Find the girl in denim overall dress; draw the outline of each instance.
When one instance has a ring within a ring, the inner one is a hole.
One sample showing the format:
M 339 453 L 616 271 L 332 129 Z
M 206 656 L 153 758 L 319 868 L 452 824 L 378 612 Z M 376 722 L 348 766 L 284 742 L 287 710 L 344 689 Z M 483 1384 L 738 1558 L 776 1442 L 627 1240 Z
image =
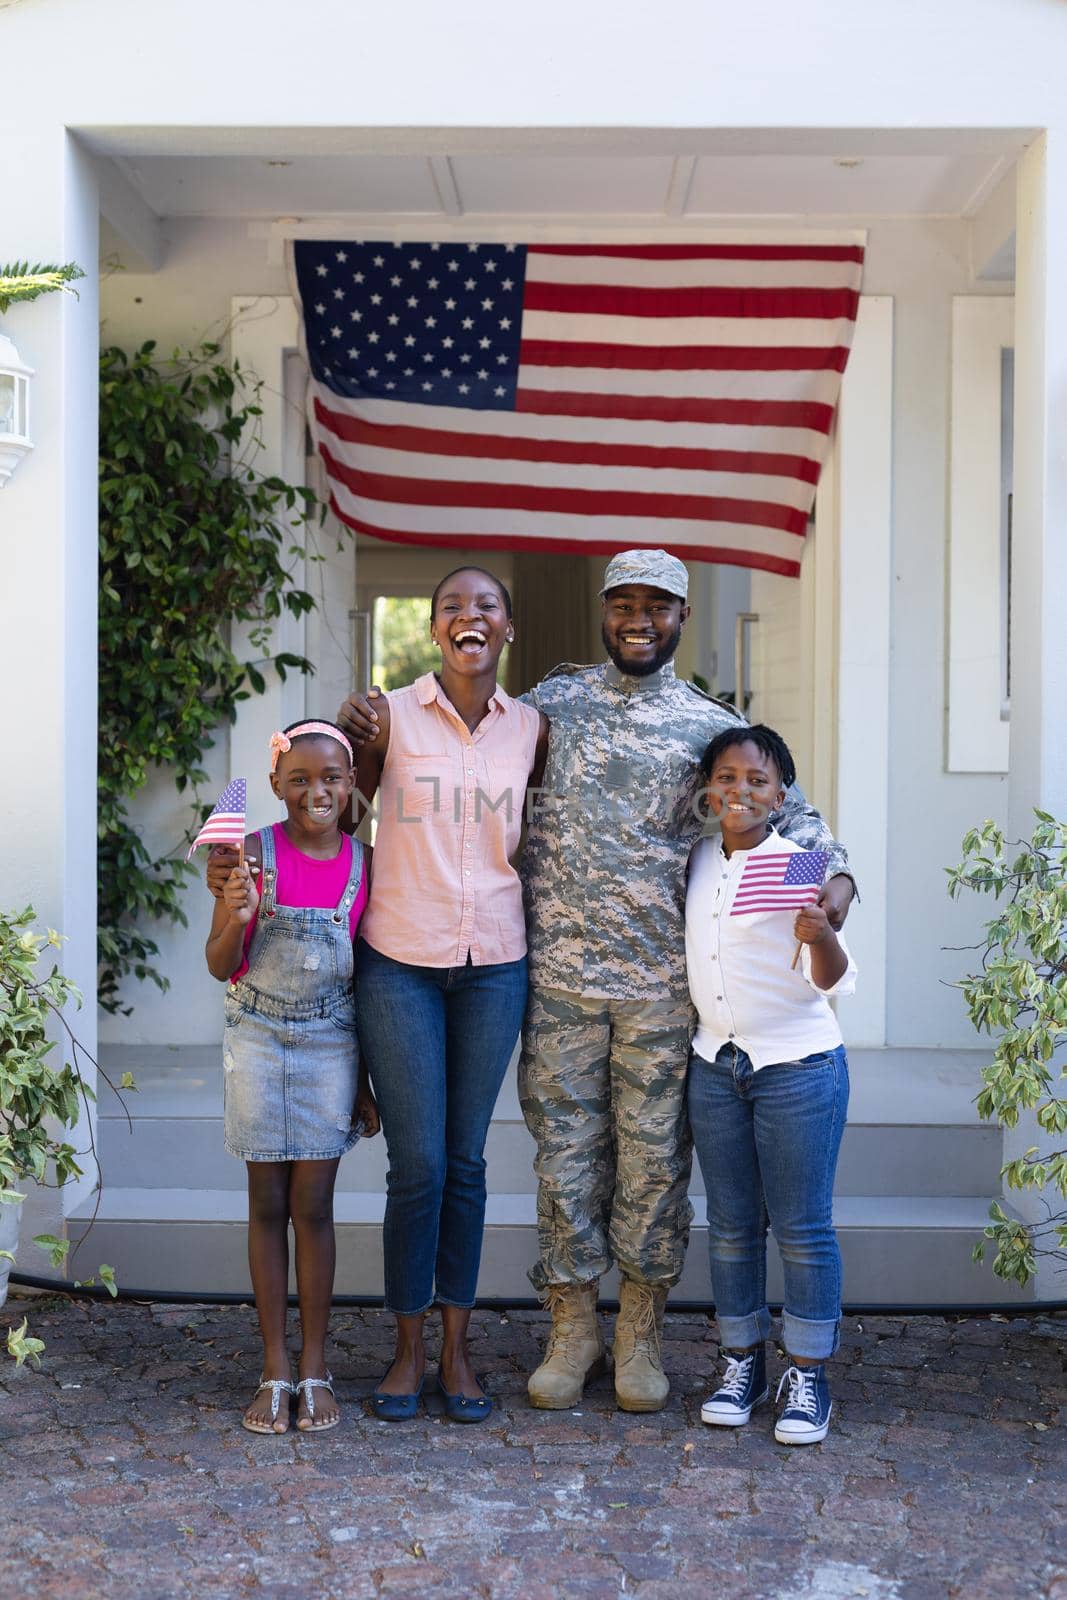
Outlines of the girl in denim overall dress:
M 249 1264 L 264 1347 L 263 1378 L 242 1422 L 253 1433 L 284 1433 L 289 1426 L 289 1397 L 298 1396 L 297 1427 L 303 1432 L 326 1431 L 340 1420 L 324 1355 L 334 1276 L 333 1190 L 339 1159 L 363 1133 L 377 1132 L 377 1112 L 357 1051 L 353 997 L 353 937 L 367 899 L 362 846 L 338 828 L 352 789 L 352 753 L 346 737 L 332 724 L 304 721 L 272 737 L 271 787 L 286 806 L 287 819 L 247 839 L 245 862 L 232 865 L 237 852 L 213 851 L 208 882 L 218 897 L 205 953 L 211 973 L 227 982 L 223 1052 L 226 1149 L 247 1163 L 249 1192 Z M 302 1340 L 298 1383 L 292 1385 L 285 1337 L 288 1290 L 288 1226 L 293 1221 Z

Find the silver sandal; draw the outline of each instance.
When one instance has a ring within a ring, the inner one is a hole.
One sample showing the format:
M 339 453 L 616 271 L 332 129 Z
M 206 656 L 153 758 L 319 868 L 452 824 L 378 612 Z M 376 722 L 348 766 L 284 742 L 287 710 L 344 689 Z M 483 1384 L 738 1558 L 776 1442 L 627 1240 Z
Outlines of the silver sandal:
M 336 1416 L 332 1421 L 316 1426 L 314 1421 L 315 1415 L 313 1390 L 317 1388 L 325 1388 L 335 1397 L 332 1374 L 327 1370 L 325 1378 L 307 1378 L 299 1381 L 291 1388 L 297 1397 L 303 1390 L 307 1409 L 307 1415 L 311 1426 L 301 1428 L 298 1422 L 296 1431 L 304 1433 L 329 1431 L 340 1423 L 340 1415 Z
M 274 1425 L 278 1418 L 280 1407 L 280 1399 L 282 1392 L 292 1396 L 297 1392 L 290 1380 L 261 1378 L 255 1397 L 265 1389 L 270 1389 L 271 1396 L 270 1424 L 265 1426 L 249 1421 L 246 1416 L 242 1416 L 242 1425 L 246 1430 L 259 1435 L 270 1434 L 281 1437 L 283 1432 L 288 1430 L 288 1422 L 286 1430 L 278 1431 Z

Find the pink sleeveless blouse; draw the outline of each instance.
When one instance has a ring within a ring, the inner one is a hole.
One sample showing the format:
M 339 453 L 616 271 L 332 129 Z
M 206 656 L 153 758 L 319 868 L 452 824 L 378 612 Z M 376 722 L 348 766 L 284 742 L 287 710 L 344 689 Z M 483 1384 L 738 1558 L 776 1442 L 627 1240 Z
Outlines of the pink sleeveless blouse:
M 389 693 L 390 735 L 381 778 L 371 897 L 360 933 L 376 951 L 400 962 L 437 968 L 466 965 L 468 953 L 474 966 L 519 961 L 527 951 L 520 879 L 509 861 L 519 843 L 527 781 L 534 764 L 540 719 L 536 708 L 515 701 L 498 687 L 485 716 L 472 733 L 446 697 L 433 673 L 427 673 L 410 685 Z

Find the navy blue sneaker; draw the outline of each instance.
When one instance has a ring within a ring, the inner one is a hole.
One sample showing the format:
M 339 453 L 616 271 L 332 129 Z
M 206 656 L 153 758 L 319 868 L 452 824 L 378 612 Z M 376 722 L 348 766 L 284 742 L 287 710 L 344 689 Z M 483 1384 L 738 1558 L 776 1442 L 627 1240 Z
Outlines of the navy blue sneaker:
M 761 1343 L 749 1352 L 722 1350 L 727 1366 L 721 1386 L 702 1404 L 701 1418 L 707 1425 L 737 1427 L 747 1423 L 754 1407 L 767 1400 L 769 1392 L 766 1379 L 765 1345 Z
M 832 1407 L 825 1366 L 820 1365 L 803 1367 L 790 1366 L 780 1380 L 776 1398 L 780 1397 L 783 1388 L 788 1381 L 789 1390 L 785 1405 L 776 1422 L 775 1437 L 777 1442 L 788 1445 L 804 1445 L 819 1442 L 827 1435 Z

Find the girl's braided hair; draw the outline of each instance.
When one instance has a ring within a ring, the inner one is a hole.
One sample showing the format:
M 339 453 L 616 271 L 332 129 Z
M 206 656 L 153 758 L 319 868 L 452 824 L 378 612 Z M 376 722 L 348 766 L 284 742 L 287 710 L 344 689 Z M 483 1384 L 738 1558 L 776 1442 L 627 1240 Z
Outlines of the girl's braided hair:
M 740 724 L 726 729 L 714 737 L 704 751 L 700 764 L 700 773 L 705 782 L 709 778 L 718 759 L 725 750 L 749 742 L 755 745 L 762 755 L 774 763 L 784 789 L 790 789 L 796 781 L 795 763 L 787 745 L 779 733 L 764 725 L 749 726 Z

